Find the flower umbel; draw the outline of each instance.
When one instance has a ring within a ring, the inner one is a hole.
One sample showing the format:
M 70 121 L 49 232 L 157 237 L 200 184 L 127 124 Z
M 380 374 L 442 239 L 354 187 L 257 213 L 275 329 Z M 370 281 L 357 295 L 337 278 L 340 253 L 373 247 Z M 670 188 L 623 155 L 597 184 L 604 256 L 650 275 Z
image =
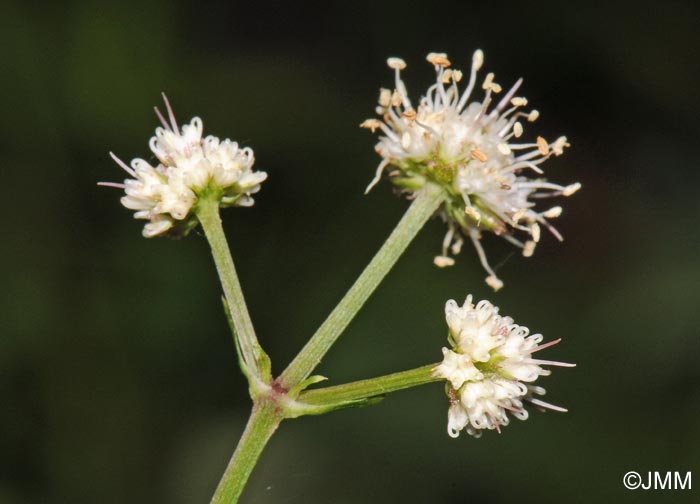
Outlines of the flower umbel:
M 142 159 L 133 159 L 130 167 L 111 152 L 110 156 L 133 178 L 128 178 L 122 183 L 100 183 L 100 185 L 122 188 L 126 194 L 120 201 L 125 207 L 135 211 L 135 218 L 149 220 L 143 230 L 143 236 L 150 237 L 159 235 L 184 236 L 198 223 L 193 211 L 199 198 L 210 197 L 217 198 L 221 206 L 252 206 L 254 201 L 251 195 L 260 190 L 260 185 L 267 177 L 267 173 L 253 171 L 254 153 L 249 147 L 239 148 L 238 144 L 228 139 L 222 140 L 212 135 L 202 138 L 203 124 L 199 117 L 195 117 L 188 123 L 179 128 L 167 97 L 163 94 L 168 120 L 163 115 L 156 106 L 155 112 L 163 126 L 156 128 L 155 135 L 149 141 L 150 148 L 157 159 L 155 166 Z
M 404 192 L 413 193 L 427 183 L 439 184 L 449 194 L 441 214 L 448 226 L 441 254 L 435 258 L 435 264 L 441 267 L 453 265 L 455 260 L 448 253 L 459 254 L 464 236 L 469 237 L 477 251 L 481 264 L 488 273 L 487 283 L 497 291 L 503 284 L 489 264 L 480 241 L 481 231 L 486 230 L 503 237 L 521 249 L 524 256 L 531 256 L 540 237 L 540 225 L 546 226 L 560 241 L 562 236 L 546 220 L 559 216 L 563 210 L 558 206 L 541 211 L 535 209 L 532 199 L 562 195 L 569 196 L 581 188 L 579 183 L 564 186 L 548 182 L 542 177 L 540 165 L 552 156 L 559 156 L 569 144 L 563 136 L 550 143 L 539 135 L 534 142 L 518 142 L 524 131 L 523 123 L 535 121 L 539 115 L 537 110 L 523 111 L 528 99 L 515 95 L 522 83 L 521 78 L 493 105 L 495 96 L 503 90 L 494 80 L 494 73 L 488 73 L 481 86 L 485 93 L 481 101 L 470 100 L 477 81 L 477 74 L 483 63 L 483 53 L 478 49 L 473 56 L 467 87 L 460 91 L 462 72 L 453 68 L 445 53 L 431 53 L 426 57 L 436 70 L 436 81 L 421 99 L 417 108 L 413 107 L 400 73 L 407 65 L 399 58 L 388 58 L 388 66 L 395 70 L 395 89 L 380 89 L 379 104 L 376 111 L 383 119 L 367 119 L 360 126 L 382 132 L 375 150 L 383 157 L 368 191 L 379 181 L 385 168 L 390 167 L 389 176 L 393 184 Z M 525 242 L 514 236 L 517 231 L 525 233 Z M 527 176 L 528 172 L 534 172 L 535 178 Z
M 496 429 L 499 433 L 501 427 L 509 424 L 509 414 L 521 420 L 528 419 L 528 413 L 524 406 L 527 401 L 541 410 L 548 409 L 563 412 L 567 410 L 536 398 L 545 394 L 545 389 L 531 384 L 540 376 L 547 376 L 552 372 L 542 366 L 572 367 L 576 365 L 533 358 L 532 354 L 559 343 L 560 339 L 542 344 L 543 336 L 539 334 L 530 335 L 528 328 L 515 324 L 512 318 L 499 315 L 499 308 L 484 300 L 474 305 L 470 294 L 460 308 L 454 300 L 447 301 L 445 308 L 451 349 L 443 348 L 444 360 L 433 371 L 433 375 L 448 380 L 447 389 L 450 405 L 448 412 L 448 434 L 455 438 L 463 428 L 471 435 L 479 437 L 483 429 Z

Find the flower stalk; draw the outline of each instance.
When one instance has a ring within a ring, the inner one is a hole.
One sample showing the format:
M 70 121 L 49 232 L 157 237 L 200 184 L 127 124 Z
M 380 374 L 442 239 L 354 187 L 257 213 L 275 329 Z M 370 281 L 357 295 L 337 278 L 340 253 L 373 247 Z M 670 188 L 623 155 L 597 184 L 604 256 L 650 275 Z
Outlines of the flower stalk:
M 217 197 L 206 197 L 199 200 L 195 211 L 209 243 L 223 289 L 235 334 L 237 345 L 240 349 L 243 371 L 248 378 L 251 389 L 261 382 L 266 384 L 271 382 L 269 359 L 259 344 L 254 329 L 223 229 L 219 213 L 219 202 Z
M 343 298 L 279 378 L 279 382 L 285 389 L 289 389 L 300 383 L 309 376 L 370 296 L 411 242 L 418 232 L 444 201 L 445 193 L 436 185 L 427 183 L 418 193 L 399 223 L 378 252 Z
M 355 401 L 380 397 L 389 393 L 441 380 L 441 378 L 433 375 L 433 370 L 439 364 L 436 363 L 409 370 L 340 385 L 305 391 L 299 396 L 298 401 L 307 404 L 320 405 L 336 403 L 344 401 Z

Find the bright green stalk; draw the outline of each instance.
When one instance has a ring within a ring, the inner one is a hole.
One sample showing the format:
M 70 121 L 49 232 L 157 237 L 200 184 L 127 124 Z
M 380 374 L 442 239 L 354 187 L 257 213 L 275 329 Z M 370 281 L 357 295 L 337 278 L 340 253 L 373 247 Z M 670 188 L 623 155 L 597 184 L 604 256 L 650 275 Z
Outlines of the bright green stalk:
M 281 414 L 275 403 L 266 399 L 255 404 L 243 434 L 229 463 L 211 501 L 211 504 L 232 504 L 237 502 L 252 471 L 255 466 L 262 451 L 282 420 Z
M 432 371 L 439 363 L 423 366 L 423 367 L 350 383 L 302 392 L 298 399 L 300 403 L 315 405 L 331 404 L 356 401 L 380 396 L 400 390 L 417 386 L 443 379 L 432 376 Z
M 444 190 L 428 182 L 418 193 L 403 217 L 389 237 L 344 297 L 280 377 L 278 382 L 287 390 L 298 384 L 308 377 L 392 267 L 422 227 L 444 201 Z
M 265 369 L 262 361 L 267 358 L 258 342 L 226 239 L 219 214 L 219 199 L 212 197 L 200 199 L 197 205 L 196 212 L 210 246 L 228 306 L 231 318 L 240 347 L 241 357 L 247 368 L 242 370 L 251 381 L 251 372 L 257 380 L 269 381 L 265 375 L 270 371 Z

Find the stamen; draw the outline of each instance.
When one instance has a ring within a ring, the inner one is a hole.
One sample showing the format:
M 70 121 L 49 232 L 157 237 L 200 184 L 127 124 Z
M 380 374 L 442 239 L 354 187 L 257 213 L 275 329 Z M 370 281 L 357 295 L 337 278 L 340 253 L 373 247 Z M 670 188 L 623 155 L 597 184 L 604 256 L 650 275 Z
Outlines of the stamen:
M 579 190 L 582 186 L 582 185 L 578 182 L 565 187 L 562 193 L 564 197 L 565 196 L 569 196 L 573 194 Z
M 134 178 L 137 178 L 135 170 L 134 170 L 125 163 L 112 152 L 110 150 L 109 154 L 114 161 L 123 169 Z
M 380 90 L 380 94 L 378 102 L 382 107 L 386 108 L 390 106 L 391 102 L 391 98 L 392 94 L 390 90 L 386 88 L 381 88 Z
M 512 219 L 516 225 L 518 221 L 523 218 L 527 211 L 527 208 L 522 208 L 516 212 L 513 216 Z
M 558 241 L 563 242 L 564 240 L 563 236 L 561 235 L 557 229 L 546 220 L 545 219 L 540 217 L 538 221 L 545 225 L 551 234 L 556 237 Z
M 570 145 L 567 141 L 567 140 L 566 136 L 562 136 L 558 138 L 557 139 L 551 146 L 553 151 L 556 156 L 563 154 L 563 149 L 566 147 L 570 147 Z
M 170 102 L 165 94 L 166 93 L 162 93 L 162 95 L 171 123 L 173 132 L 178 134 L 179 130 Z
M 506 94 L 503 97 L 496 107 L 496 111 L 501 112 L 505 107 L 522 84 L 524 79 L 519 78 Z M 512 104 L 515 105 L 515 103 Z
M 452 65 L 447 57 L 446 53 L 429 53 L 426 58 L 428 62 L 436 66 L 441 66 L 446 68 Z
M 411 137 L 410 133 L 407 131 L 405 132 L 404 132 L 401 138 L 401 145 L 403 149 L 408 150 L 411 144 Z
M 568 409 L 554 405 L 538 399 L 534 398 L 529 398 L 528 401 L 537 406 L 559 412 L 568 412 Z
M 494 291 L 498 289 L 489 283 L 489 278 L 493 278 L 492 282 L 500 281 L 495 273 L 489 264 L 484 250 L 479 240 L 479 234 L 477 230 L 470 228 L 468 233 L 471 240 L 477 252 L 478 257 L 483 268 L 489 273 L 490 277 L 487 278 L 487 283 L 494 288 Z M 502 281 L 501 284 L 502 287 Z
M 519 138 L 523 133 L 523 128 L 521 123 L 519 122 L 515 122 L 513 126 L 514 137 Z
M 366 195 L 381 179 L 382 174 L 384 169 L 390 163 L 386 160 L 383 160 L 378 166 L 376 171 L 375 176 L 367 187 L 364 194 Z
M 387 65 L 391 68 L 397 70 L 401 70 L 405 69 L 407 65 L 403 59 L 396 57 L 391 57 L 387 59 Z
M 455 264 L 455 260 L 452 258 L 448 256 L 442 255 L 438 256 L 435 256 L 433 261 L 436 266 L 442 268 L 453 266 Z
M 544 349 L 548 348 L 557 344 L 561 342 L 563 340 L 560 338 L 555 340 L 554 340 L 544 344 L 537 346 L 530 350 L 531 353 L 534 353 Z
M 542 213 L 542 216 L 548 218 L 554 218 L 559 217 L 562 213 L 563 210 L 561 206 L 555 206 L 546 211 Z
M 497 146 L 498 151 L 502 154 L 508 156 L 506 155 L 510 155 L 512 151 L 506 143 L 498 143 Z
M 462 238 L 459 235 L 454 241 L 451 246 L 450 250 L 453 255 L 458 255 L 461 251 L 462 246 L 464 242 Z
M 490 275 L 485 279 L 485 283 L 489 286 L 496 292 L 502 288 L 504 284 L 499 278 L 494 275 Z
M 449 226 L 446 234 L 443 240 L 442 245 L 442 255 L 445 256 L 447 255 L 447 250 L 451 242 L 454 235 L 454 228 L 453 226 Z
M 538 166 L 531 162 L 527 161 L 521 161 L 509 166 L 505 167 L 503 171 L 513 171 L 518 170 L 522 168 L 529 168 L 539 174 L 543 174 L 544 173 Z
M 153 106 L 154 110 L 158 118 L 163 126 L 167 131 L 171 131 L 171 127 L 170 126 L 167 122 L 158 108 L 158 107 Z
M 477 49 L 474 53 L 472 59 L 472 71 L 476 72 L 482 67 L 484 59 L 483 51 L 481 49 Z
M 364 121 L 359 125 L 362 128 L 366 128 L 371 130 L 372 134 L 373 133 L 381 126 L 381 122 L 379 120 L 375 119 L 368 119 Z
M 487 155 L 483 152 L 475 148 L 469 151 L 472 158 L 477 160 L 481 162 L 486 162 L 488 159 Z
M 457 111 L 459 112 L 463 109 L 467 102 L 475 85 L 476 81 L 476 76 L 478 71 L 481 67 L 483 63 L 483 52 L 479 49 L 473 54 L 471 71 L 470 74 L 470 78 L 466 89 L 459 101 L 457 107 Z
M 465 207 L 465 213 L 469 216 L 475 221 L 479 224 L 481 220 L 481 214 L 472 206 L 470 205 Z
M 576 367 L 576 364 L 555 361 L 535 359 L 531 359 L 531 362 L 537 364 L 542 365 L 546 365 L 560 367 L 566 367 L 571 368 Z
M 126 185 L 121 183 L 105 182 L 98 182 L 97 184 L 98 186 L 111 187 L 122 189 L 126 189 Z

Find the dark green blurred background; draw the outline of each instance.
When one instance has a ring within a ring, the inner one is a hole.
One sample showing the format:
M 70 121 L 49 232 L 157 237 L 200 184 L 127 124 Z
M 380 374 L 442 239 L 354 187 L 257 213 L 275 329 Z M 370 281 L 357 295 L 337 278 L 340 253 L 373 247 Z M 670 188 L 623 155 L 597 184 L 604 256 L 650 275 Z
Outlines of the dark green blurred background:
M 141 225 L 118 203 L 119 191 L 96 187 L 96 181 L 124 178 L 107 154 L 110 149 L 125 159 L 150 155 L 146 144 L 157 122 L 151 110 L 166 90 L 181 121 L 200 114 L 207 131 L 254 147 L 257 168 L 270 173 L 254 208 L 225 210 L 224 221 L 259 336 L 280 372 L 360 272 L 407 207 L 384 182 L 365 198 L 363 191 L 377 164 L 373 136 L 356 126 L 372 114 L 379 87 L 393 82 L 384 58 L 402 55 L 410 65 L 404 75 L 413 97 L 423 91 L 433 76 L 424 54 L 444 50 L 464 69 L 477 46 L 485 50 L 487 68 L 505 85 L 524 75 L 523 93 L 543 114 L 533 131 L 551 139 L 565 132 L 574 147 L 545 166 L 549 178 L 562 183 L 581 181 L 585 189 L 567 201 L 558 225 L 567 240 L 561 245 L 547 235 L 533 258 L 525 260 L 495 238 L 484 243 L 507 285 L 499 294 L 490 293 L 471 247 L 466 247 L 454 268 L 440 271 L 431 264 L 445 229 L 439 221 L 431 221 L 318 369 L 334 384 L 438 361 L 445 340 L 444 301 L 471 293 L 492 300 L 516 321 L 563 343 L 547 352 L 547 358 L 579 363 L 542 380 L 552 402 L 570 407 L 570 414 L 538 414 L 478 440 L 446 436 L 446 400 L 438 383 L 394 395 L 378 406 L 285 422 L 266 450 L 245 492 L 245 503 L 534 502 L 690 501 L 699 492 L 629 492 L 621 484 L 626 471 L 694 471 L 694 486 L 700 487 L 699 251 L 697 186 L 700 96 L 700 8 L 691 2 L 613 3 L 602 10 L 584 3 L 355 2 L 350 3 L 200 2 L 3 2 L 0 26 L 1 158 L 5 223 L 0 259 L 3 283 L 0 319 L 0 503 L 207 503 L 248 416 L 249 401 L 219 301 L 219 287 L 205 240 L 199 231 L 183 241 L 141 238 Z

